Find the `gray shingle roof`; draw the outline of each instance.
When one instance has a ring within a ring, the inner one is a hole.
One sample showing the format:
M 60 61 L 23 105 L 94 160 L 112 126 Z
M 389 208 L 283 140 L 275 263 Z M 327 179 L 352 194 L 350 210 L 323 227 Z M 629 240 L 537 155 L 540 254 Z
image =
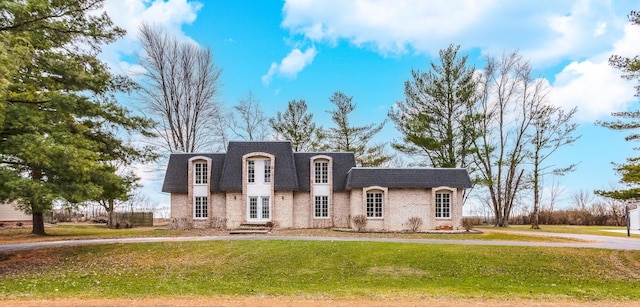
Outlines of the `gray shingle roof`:
M 310 180 L 311 176 L 310 163 L 311 158 L 320 155 L 332 157 L 333 190 L 334 191 L 345 191 L 347 175 L 350 169 L 356 166 L 354 154 L 349 152 L 319 153 L 294 153 L 298 178 L 299 191 L 310 191 Z
M 277 191 L 298 191 L 298 183 L 293 152 L 290 141 L 270 141 L 268 142 L 229 142 L 227 149 L 227 156 L 234 158 L 225 160 L 220 187 L 223 191 L 242 191 L 242 156 L 254 152 L 263 152 L 271 154 L 275 156 L 274 183 L 274 189 Z
M 212 159 L 211 174 L 211 185 L 210 189 L 212 192 L 216 192 L 220 191 L 220 180 L 226 155 L 223 153 L 210 153 L 206 154 L 194 153 L 182 153 L 178 154 L 171 154 L 168 164 L 162 189 L 162 192 L 173 193 L 188 193 L 188 162 L 190 158 L 197 156 L 203 156 Z
M 254 152 L 264 152 L 275 156 L 274 187 L 275 191 L 310 191 L 310 180 L 311 176 L 310 163 L 311 158 L 318 155 L 325 155 L 331 157 L 333 161 L 333 191 L 339 191 L 372 186 L 379 186 L 391 188 L 429 188 L 443 186 L 455 188 L 471 188 L 471 181 L 465 169 L 404 168 L 365 168 L 355 167 L 355 159 L 353 153 L 344 152 L 334 153 L 294 153 L 290 141 L 276 141 L 272 142 L 229 142 L 227 153 L 205 153 L 171 154 L 168 164 L 162 191 L 169 193 L 188 193 L 188 160 L 195 156 L 203 156 L 212 159 L 211 174 L 211 192 L 230 191 L 242 191 L 242 156 Z
M 471 188 L 471 181 L 466 169 L 455 169 L 451 168 L 447 169 L 423 168 L 352 168 L 348 175 L 346 189 L 367 187 L 372 186 L 378 186 L 392 188 L 430 188 L 444 186 L 455 188 Z

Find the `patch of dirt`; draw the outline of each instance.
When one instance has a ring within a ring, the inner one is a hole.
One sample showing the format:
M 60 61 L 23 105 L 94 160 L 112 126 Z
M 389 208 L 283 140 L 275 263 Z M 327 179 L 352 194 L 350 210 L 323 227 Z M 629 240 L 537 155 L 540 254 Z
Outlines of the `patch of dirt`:
M 28 251 L 0 253 L 0 277 L 3 277 L 20 273 L 26 271 L 31 271 L 35 268 L 44 267 L 53 263 L 60 261 L 59 256 L 59 249 L 53 248 L 51 249 L 37 249 Z M 0 306 L 2 306 L 1 302 Z

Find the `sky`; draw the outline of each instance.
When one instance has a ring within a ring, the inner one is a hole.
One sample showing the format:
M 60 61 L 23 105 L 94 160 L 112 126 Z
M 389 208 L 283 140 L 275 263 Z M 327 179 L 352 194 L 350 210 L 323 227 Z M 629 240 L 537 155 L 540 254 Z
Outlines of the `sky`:
M 571 205 L 571 197 L 579 192 L 619 187 L 619 178 L 612 163 L 620 163 L 637 154 L 632 148 L 637 145 L 623 141 L 626 133 L 597 126 L 594 122 L 612 120 L 610 113 L 638 109 L 638 97 L 634 96 L 634 82 L 620 78 L 620 73 L 608 65 L 609 55 L 635 56 L 640 54 L 640 27 L 630 25 L 626 15 L 632 10 L 640 10 L 640 3 L 634 1 L 578 0 L 524 0 L 520 1 L 502 0 L 316 0 L 266 1 L 240 0 L 233 1 L 211 0 L 192 1 L 180 0 L 106 0 L 105 9 L 115 24 L 127 30 L 127 35 L 115 43 L 104 47 L 101 57 L 115 72 L 129 74 L 141 71 L 135 60 L 140 48 L 137 39 L 139 25 L 144 22 L 159 25 L 172 35 L 211 49 L 216 66 L 222 68 L 219 101 L 229 109 L 251 90 L 269 118 L 285 108 L 290 100 L 305 99 L 318 125 L 331 127 L 329 97 L 338 90 L 352 97 L 357 106 L 350 118 L 356 126 L 383 122 L 394 104 L 404 99 L 404 82 L 411 79 L 411 70 L 428 71 L 430 63 L 438 61 L 438 51 L 452 44 L 460 46 L 460 51 L 476 69 L 483 69 L 487 56 L 497 57 L 516 50 L 531 63 L 534 77 L 546 79 L 550 87 L 550 102 L 566 109 L 578 106 L 575 122 L 580 124 L 576 134 L 582 137 L 571 146 L 563 148 L 552 157 L 550 163 L 559 167 L 579 163 L 576 171 L 560 177 L 546 177 L 545 185 L 557 184 L 564 190 L 560 202 Z M 159 207 L 169 207 L 169 196 L 160 192 L 164 171 L 156 167 L 139 167 L 144 193 Z M 384 142 L 401 139 L 392 122 L 388 122 L 375 141 Z M 122 104 L 135 107 L 135 101 L 124 98 Z

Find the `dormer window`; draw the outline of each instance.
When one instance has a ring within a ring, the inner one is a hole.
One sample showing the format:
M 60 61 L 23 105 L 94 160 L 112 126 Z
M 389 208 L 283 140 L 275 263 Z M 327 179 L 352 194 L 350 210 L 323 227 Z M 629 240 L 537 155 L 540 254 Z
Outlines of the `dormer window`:
M 202 161 L 204 162 L 196 162 L 194 165 L 194 177 L 195 175 L 194 182 L 196 184 L 207 184 L 208 182 L 207 177 L 208 179 L 208 166 L 207 162 Z
M 271 161 L 272 160 L 268 159 L 264 161 L 264 182 L 266 183 L 271 182 Z
M 318 161 L 316 162 L 315 163 L 315 183 L 328 183 L 328 165 L 329 165 L 328 161 Z
M 255 181 L 255 161 L 253 160 L 248 160 L 247 163 L 247 179 L 249 183 L 254 183 Z

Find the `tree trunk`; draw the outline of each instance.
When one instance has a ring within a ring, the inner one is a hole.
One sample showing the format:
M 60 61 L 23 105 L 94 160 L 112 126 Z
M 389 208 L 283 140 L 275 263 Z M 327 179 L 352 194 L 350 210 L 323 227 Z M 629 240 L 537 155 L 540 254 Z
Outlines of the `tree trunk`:
M 109 199 L 108 202 L 108 222 L 107 224 L 108 228 L 114 228 L 113 221 L 114 202 L 114 200 L 113 199 Z
M 41 212 L 34 212 L 32 215 L 32 233 L 34 234 L 43 236 L 46 235 L 44 226 L 44 222 L 43 213 Z

